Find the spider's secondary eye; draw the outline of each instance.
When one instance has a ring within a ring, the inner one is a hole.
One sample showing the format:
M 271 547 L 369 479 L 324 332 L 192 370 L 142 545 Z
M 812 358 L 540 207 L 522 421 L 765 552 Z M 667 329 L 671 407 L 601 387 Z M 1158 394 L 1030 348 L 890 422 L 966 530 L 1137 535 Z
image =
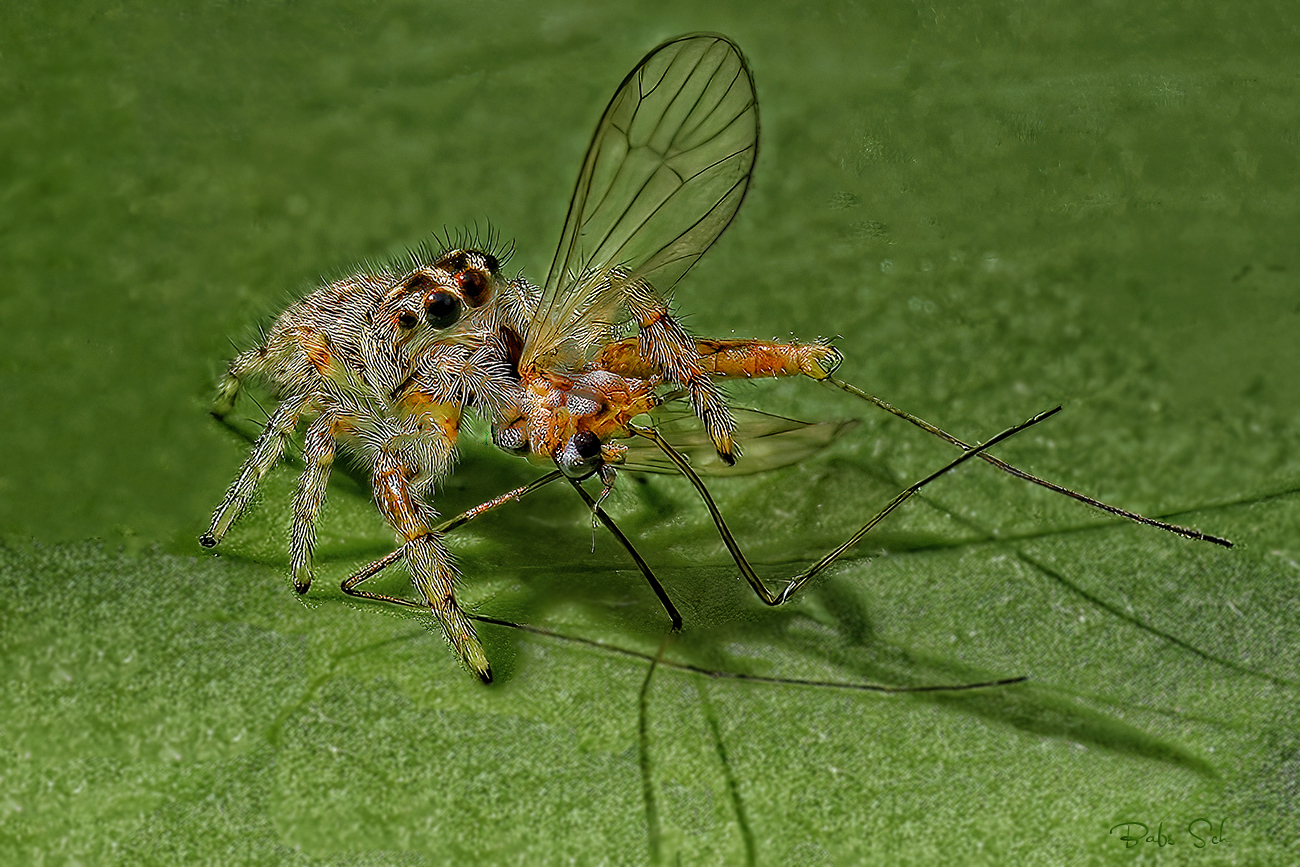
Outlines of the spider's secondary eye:
M 417 272 L 406 278 L 403 284 L 405 291 L 411 293 L 421 292 L 432 286 L 432 282 L 428 276 Z
M 474 269 L 468 269 L 456 275 L 456 280 L 467 303 L 472 307 L 476 308 L 481 306 L 488 301 L 489 293 L 489 284 L 487 276 L 481 271 Z
M 447 328 L 456 323 L 461 313 L 461 303 L 459 298 L 446 291 L 433 293 L 425 302 L 425 317 L 430 326 L 437 329 Z
M 414 327 L 419 321 L 417 315 L 410 311 L 403 311 L 398 317 L 398 324 L 404 329 L 409 329 Z

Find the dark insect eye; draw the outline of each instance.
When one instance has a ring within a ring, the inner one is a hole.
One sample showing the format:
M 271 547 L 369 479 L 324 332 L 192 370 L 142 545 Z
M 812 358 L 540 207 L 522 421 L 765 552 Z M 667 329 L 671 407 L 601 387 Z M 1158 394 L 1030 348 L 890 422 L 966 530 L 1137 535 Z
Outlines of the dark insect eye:
M 487 270 L 494 276 L 499 275 L 500 271 L 500 262 L 497 257 L 489 253 L 482 254 Z
M 566 476 L 576 479 L 583 479 L 600 470 L 602 463 L 601 458 L 601 445 L 597 436 L 589 431 L 577 431 L 556 454 L 556 464 Z
M 598 437 L 590 431 L 579 431 L 572 438 L 572 445 L 577 454 L 583 458 L 588 460 L 599 455 L 601 446 Z
M 467 303 L 472 307 L 476 308 L 483 305 L 488 300 L 489 290 L 488 279 L 484 273 L 476 269 L 470 269 L 456 275 L 456 280 Z
M 416 314 L 410 311 L 403 311 L 398 317 L 398 324 L 404 329 L 409 329 L 415 326 L 418 322 L 418 318 Z
M 427 299 L 425 306 L 425 317 L 430 326 L 437 329 L 444 329 L 456 323 L 461 313 L 461 303 L 459 298 L 448 292 L 436 292 Z

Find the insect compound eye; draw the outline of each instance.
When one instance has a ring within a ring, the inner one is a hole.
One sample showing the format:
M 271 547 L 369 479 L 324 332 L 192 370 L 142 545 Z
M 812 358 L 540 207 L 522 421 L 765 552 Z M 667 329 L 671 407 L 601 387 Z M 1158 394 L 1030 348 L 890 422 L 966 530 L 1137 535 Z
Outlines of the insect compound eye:
M 404 311 L 398 316 L 397 321 L 401 328 L 406 329 L 412 328 L 418 323 L 419 319 L 417 315 L 410 311 Z
M 601 464 L 601 444 L 598 437 L 589 431 L 579 431 L 573 435 L 559 451 L 556 457 L 557 466 L 570 478 L 581 479 L 588 477 L 599 469 Z
M 489 300 L 490 286 L 488 275 L 477 268 L 469 268 L 457 274 L 455 278 L 463 296 L 470 307 L 475 308 L 480 307 Z
M 601 445 L 597 436 L 589 431 L 578 431 L 570 440 L 570 444 L 576 452 L 584 459 L 589 460 L 599 456 L 601 449 Z
M 425 301 L 425 318 L 429 325 L 436 329 L 445 329 L 456 323 L 461 316 L 461 300 L 451 293 L 446 291 L 439 291 L 430 295 Z

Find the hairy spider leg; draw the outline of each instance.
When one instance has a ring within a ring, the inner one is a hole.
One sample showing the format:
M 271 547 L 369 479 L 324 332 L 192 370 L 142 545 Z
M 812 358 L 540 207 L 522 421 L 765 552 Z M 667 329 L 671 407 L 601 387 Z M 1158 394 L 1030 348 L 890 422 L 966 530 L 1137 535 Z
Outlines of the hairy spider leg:
M 223 419 L 233 408 L 244 379 L 250 376 L 265 375 L 272 369 L 272 356 L 268 353 L 265 337 L 259 347 L 239 353 L 230 363 L 218 384 L 217 395 L 211 412 L 217 419 Z
M 314 547 L 316 538 L 316 522 L 325 499 L 328 481 L 335 455 L 335 436 L 338 419 L 332 412 L 324 412 L 309 425 L 304 437 L 303 450 L 304 468 L 294 497 L 292 526 L 290 542 L 291 573 L 295 591 L 300 594 L 306 593 L 311 585 Z
M 401 550 L 413 583 L 442 628 L 445 636 L 465 665 L 486 683 L 492 680 L 490 666 L 472 624 L 455 600 L 454 587 L 458 576 L 450 554 L 436 532 L 431 529 L 427 519 L 436 514 L 420 500 L 412 482 L 415 473 L 392 454 L 382 454 L 375 460 L 372 484 L 376 504 L 387 522 L 399 535 Z M 349 595 L 389 602 L 395 598 L 356 589 L 356 585 L 380 570 L 368 574 L 361 573 L 342 582 L 341 589 Z
M 569 480 L 595 515 L 629 554 L 663 606 L 671 621 L 673 631 L 680 631 L 682 624 L 681 616 L 648 564 L 607 513 L 576 480 Z M 514 502 L 552 482 L 565 477 L 561 471 L 555 470 L 540 477 L 527 485 L 519 487 L 491 499 L 439 524 L 432 532 L 439 536 L 451 531 L 498 507 Z M 403 547 L 361 568 L 342 583 L 341 589 L 350 595 L 425 610 L 425 607 L 401 598 L 365 591 L 355 591 L 357 586 L 400 560 L 405 555 Z M 497 622 L 487 618 L 470 615 L 470 619 Z
M 222 502 L 215 511 L 208 532 L 200 537 L 200 542 L 204 547 L 211 548 L 218 544 L 249 503 L 260 481 L 282 455 L 302 415 L 308 407 L 309 399 L 304 397 L 285 400 L 271 415 L 241 469 Z
M 369 591 L 355 590 L 359 585 L 402 559 L 406 551 L 405 546 L 401 546 L 388 554 L 359 569 L 341 583 L 341 590 L 351 596 L 390 603 L 426 612 L 428 606 L 405 599 Z M 446 534 L 485 513 L 508 503 L 512 502 L 564 476 L 557 470 L 543 476 L 527 485 L 519 487 L 489 500 L 437 525 L 431 532 L 438 536 Z

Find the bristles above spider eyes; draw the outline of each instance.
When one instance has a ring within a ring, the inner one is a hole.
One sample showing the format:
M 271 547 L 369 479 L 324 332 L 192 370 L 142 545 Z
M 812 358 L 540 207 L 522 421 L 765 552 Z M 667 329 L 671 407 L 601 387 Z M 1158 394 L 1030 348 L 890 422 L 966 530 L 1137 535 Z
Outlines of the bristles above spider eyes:
M 513 241 L 504 241 L 497 230 L 490 225 L 483 229 L 476 225 L 472 228 L 453 232 L 447 229 L 432 236 L 432 243 L 424 240 L 408 251 L 405 257 L 392 263 L 390 271 L 413 270 L 435 266 L 454 272 L 470 266 L 483 268 L 494 278 L 500 276 L 501 270 L 512 257 L 514 250 Z M 452 257 L 467 257 L 455 263 L 450 262 Z
M 436 262 L 437 266 L 451 272 L 457 272 L 465 269 L 469 264 L 469 254 L 465 251 L 455 251 Z

